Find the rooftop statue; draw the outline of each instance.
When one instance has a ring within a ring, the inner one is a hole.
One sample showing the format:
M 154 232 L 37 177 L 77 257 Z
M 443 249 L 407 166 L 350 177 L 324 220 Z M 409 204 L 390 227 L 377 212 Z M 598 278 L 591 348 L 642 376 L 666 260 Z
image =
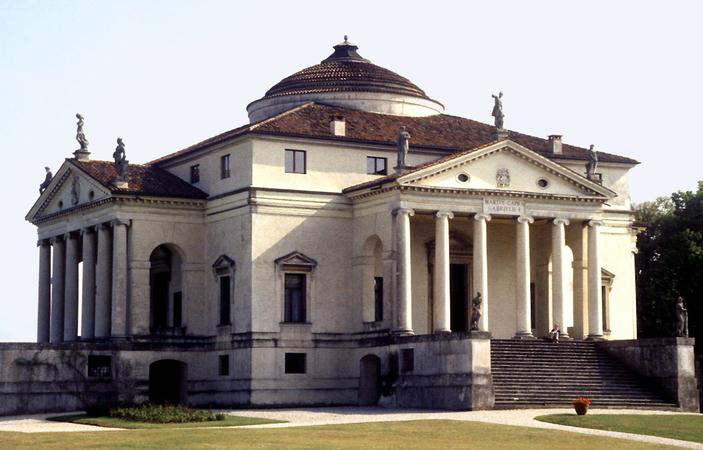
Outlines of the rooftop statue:
M 407 131 L 406 126 L 402 126 L 399 131 L 398 142 L 398 162 L 397 166 L 401 169 L 407 167 L 406 161 L 409 150 L 409 141 L 411 137 L 410 133 Z
M 117 146 L 113 155 L 114 160 L 117 171 L 121 180 L 126 181 L 128 174 L 128 162 L 126 158 L 125 146 L 122 138 L 117 137 Z
M 481 317 L 482 299 L 480 291 L 472 300 L 472 307 L 471 318 L 470 331 L 479 331 L 479 326 L 478 324 Z
M 688 314 L 687 310 L 684 305 L 683 298 L 679 296 L 677 300 L 676 309 L 677 329 L 676 336 L 683 337 L 689 337 L 688 324 Z
M 46 174 L 44 180 L 40 185 L 39 189 L 40 195 L 46 190 L 53 178 L 53 175 L 49 167 L 45 167 Z
M 586 165 L 587 179 L 591 180 L 595 179 L 595 175 L 597 167 L 598 162 L 598 158 L 597 153 L 594 149 L 594 145 L 592 143 L 588 151 L 589 155 L 589 159 Z
M 492 95 L 494 102 L 494 106 L 492 111 L 492 115 L 494 119 L 495 128 L 502 129 L 504 124 L 504 115 L 503 110 L 502 99 L 503 93 L 499 92 L 498 96 Z
M 80 145 L 80 150 L 86 151 L 89 143 L 85 136 L 83 129 L 84 121 L 84 117 L 79 113 L 77 113 L 76 116 L 78 118 L 77 127 L 76 139 Z

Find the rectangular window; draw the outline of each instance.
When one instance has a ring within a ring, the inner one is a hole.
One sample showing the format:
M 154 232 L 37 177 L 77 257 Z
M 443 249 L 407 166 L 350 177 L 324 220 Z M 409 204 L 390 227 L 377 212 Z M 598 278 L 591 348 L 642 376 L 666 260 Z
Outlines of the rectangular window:
M 173 294 L 173 327 L 182 327 L 182 292 L 178 291 Z
M 607 286 L 601 285 L 601 297 L 602 315 L 602 326 L 604 331 L 609 331 L 610 327 L 608 313 L 608 290 Z
M 306 373 L 306 353 L 285 353 L 285 374 L 302 374 Z
M 230 314 L 230 305 L 231 297 L 230 299 L 231 287 L 231 280 L 230 276 L 222 276 L 219 278 L 220 290 L 219 294 L 220 300 L 220 305 L 219 325 L 228 325 L 231 323 Z
M 375 310 L 375 321 L 383 321 L 383 278 L 381 277 L 374 277 L 374 288 Z
M 194 165 L 190 166 L 190 183 L 193 184 L 199 183 L 200 179 L 200 168 L 199 164 Z
M 286 273 L 284 277 L 284 322 L 302 323 L 306 322 L 306 274 Z
M 219 355 L 218 359 L 219 363 L 218 372 L 219 376 L 228 376 L 229 374 L 229 355 L 224 354 L 226 355 Z
M 387 175 L 387 158 L 367 156 L 367 174 L 376 175 Z
M 530 308 L 531 316 L 531 329 L 537 329 L 536 322 L 536 288 L 535 283 L 530 283 L 530 302 L 531 310 Z
M 111 377 L 111 355 L 88 355 L 88 377 Z
M 402 357 L 401 368 L 402 373 L 412 372 L 414 369 L 414 349 L 410 348 L 408 349 L 402 349 L 401 352 Z
M 285 150 L 285 173 L 293 173 L 306 174 L 306 152 L 301 150 Z
M 230 177 L 230 155 L 229 154 L 221 156 L 220 164 L 221 174 L 221 179 L 225 179 Z

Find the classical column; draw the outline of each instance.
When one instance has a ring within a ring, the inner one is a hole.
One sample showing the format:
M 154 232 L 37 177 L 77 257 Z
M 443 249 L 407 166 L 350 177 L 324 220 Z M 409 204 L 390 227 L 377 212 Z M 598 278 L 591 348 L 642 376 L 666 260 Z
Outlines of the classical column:
M 400 208 L 395 211 L 396 217 L 397 249 L 397 318 L 395 334 L 404 335 L 409 335 L 413 334 L 412 327 L 412 297 L 411 274 L 411 247 L 410 224 L 410 217 L 414 215 L 414 210 L 404 208 Z
M 487 247 L 487 222 L 491 220 L 491 216 L 483 213 L 474 214 L 473 241 L 473 292 L 471 296 L 472 300 L 479 292 L 482 298 L 481 313 L 478 325 L 480 331 L 488 331 L 488 300 Z
M 453 213 L 446 211 L 438 211 L 436 215 L 435 238 L 435 259 L 434 264 L 433 303 L 434 333 L 443 333 L 450 332 L 450 292 L 449 227 L 448 220 L 454 218 Z
M 517 317 L 516 338 L 532 338 L 530 291 L 530 253 L 529 224 L 534 222 L 533 217 L 523 216 L 517 217 L 516 244 L 516 287 Z
M 65 256 L 65 248 L 63 239 L 59 236 L 51 239 L 53 256 L 52 269 L 52 289 L 51 298 L 50 343 L 61 343 L 63 340 L 64 318 L 64 296 Z
M 38 241 L 39 251 L 39 266 L 38 297 L 37 343 L 48 343 L 50 339 L 50 311 L 51 289 L 51 246 L 47 239 Z
M 560 336 L 568 337 L 568 333 L 566 327 L 566 318 L 564 302 L 566 291 L 566 276 L 564 264 L 565 230 L 564 226 L 569 224 L 568 219 L 559 218 L 553 219 L 552 238 L 552 291 L 553 313 L 553 321 L 560 326 Z
M 109 225 L 101 224 L 96 227 L 98 236 L 97 251 L 96 278 L 95 311 L 95 338 L 105 338 L 110 336 L 111 294 L 112 268 L 112 251 L 111 230 Z
M 589 339 L 603 339 L 602 305 L 601 274 L 601 265 L 599 257 L 599 240 L 600 228 L 603 224 L 603 221 L 591 220 L 588 224 L 588 293 Z
M 64 320 L 63 341 L 73 341 L 77 340 L 78 330 L 78 298 L 79 290 L 78 283 L 79 279 L 78 270 L 78 252 L 79 236 L 75 233 L 67 233 L 65 236 L 66 248 L 65 283 L 64 290 L 65 294 L 64 299 Z
M 113 257 L 112 268 L 111 335 L 114 337 L 123 337 L 127 336 L 127 222 L 122 220 L 117 219 L 112 221 L 113 233 Z
M 86 340 L 93 339 L 95 335 L 95 305 L 96 283 L 96 234 L 94 229 L 91 227 L 82 230 L 83 242 L 82 253 L 83 261 L 82 284 L 82 304 L 81 339 Z

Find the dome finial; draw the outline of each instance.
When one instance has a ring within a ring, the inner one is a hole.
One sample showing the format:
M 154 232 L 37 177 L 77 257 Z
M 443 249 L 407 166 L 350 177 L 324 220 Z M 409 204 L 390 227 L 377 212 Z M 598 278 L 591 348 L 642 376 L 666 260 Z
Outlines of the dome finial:
M 348 44 L 348 35 L 344 35 L 344 43 L 347 44 Z

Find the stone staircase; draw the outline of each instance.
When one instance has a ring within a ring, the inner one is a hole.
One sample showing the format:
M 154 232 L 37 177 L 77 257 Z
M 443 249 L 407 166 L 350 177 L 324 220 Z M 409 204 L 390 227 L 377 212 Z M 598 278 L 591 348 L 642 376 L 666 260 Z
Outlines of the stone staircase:
M 495 408 L 500 409 L 536 407 L 570 407 L 573 399 L 582 396 L 590 398 L 592 408 L 637 408 L 676 409 L 677 405 L 669 401 L 654 388 L 593 342 L 585 341 L 563 341 L 556 343 L 540 340 L 503 340 L 493 339 L 491 343 L 491 360 L 495 397 Z

